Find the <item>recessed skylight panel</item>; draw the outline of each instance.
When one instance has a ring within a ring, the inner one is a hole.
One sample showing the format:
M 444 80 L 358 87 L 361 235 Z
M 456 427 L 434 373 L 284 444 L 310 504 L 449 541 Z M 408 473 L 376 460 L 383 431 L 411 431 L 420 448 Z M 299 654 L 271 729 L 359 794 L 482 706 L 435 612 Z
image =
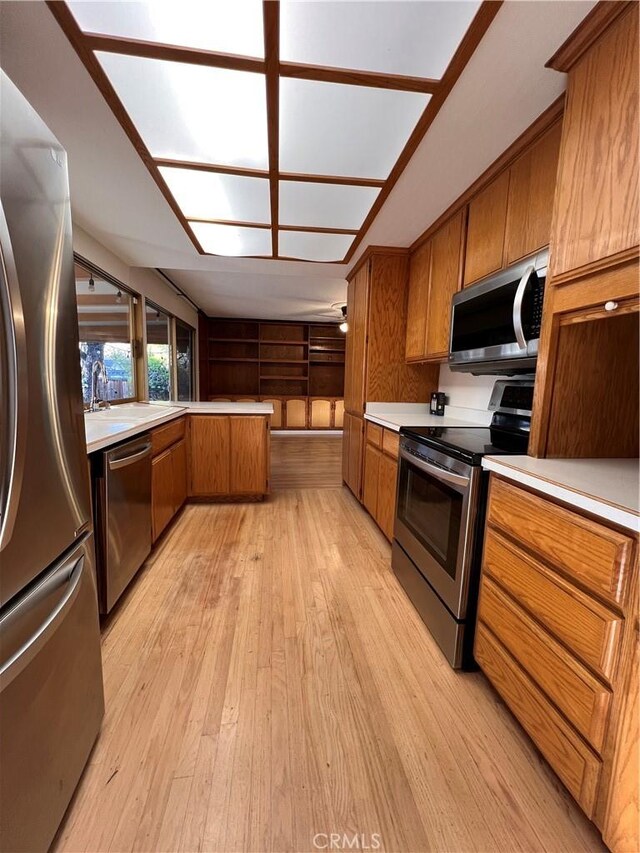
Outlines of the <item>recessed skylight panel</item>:
M 478 0 L 451 0 L 447 2 L 428 0 L 377 0 L 373 2 L 349 2 L 345 0 L 306 0 L 282 0 L 280 60 L 401 75 L 440 79 L 481 4 Z
M 355 237 L 351 235 L 300 232 L 279 230 L 279 254 L 283 257 L 314 261 L 341 261 Z
M 429 100 L 429 95 L 418 93 L 286 78 L 280 79 L 280 167 L 283 171 L 386 179 Z
M 279 185 L 279 220 L 282 227 L 289 225 L 343 229 L 356 229 L 360 227 L 379 192 L 378 188 L 286 181 L 281 181 Z
M 264 75 L 97 51 L 96 56 L 146 145 L 154 157 L 264 169 L 268 169 L 268 155 L 265 80 Z
M 260 0 L 134 0 L 108 0 L 104 2 L 93 0 L 71 0 L 68 4 L 80 28 L 86 32 L 193 48 L 262 58 L 264 54 L 262 7 Z
M 254 222 L 270 224 L 270 205 L 269 182 L 265 179 L 221 174 L 171 167 L 160 167 L 160 172 L 185 216 L 189 219 L 209 219 Z
M 272 252 L 271 230 L 193 222 L 190 225 L 197 239 L 206 253 L 228 256 L 270 256 Z

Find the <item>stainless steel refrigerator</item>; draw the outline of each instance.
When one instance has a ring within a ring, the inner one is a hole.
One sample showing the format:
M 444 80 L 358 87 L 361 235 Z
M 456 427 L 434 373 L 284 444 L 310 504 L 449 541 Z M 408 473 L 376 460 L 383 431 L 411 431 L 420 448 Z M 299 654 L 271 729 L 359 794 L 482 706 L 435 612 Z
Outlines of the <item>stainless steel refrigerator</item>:
M 65 151 L 11 81 L 0 72 L 0 851 L 44 851 L 49 847 L 78 782 L 98 733 L 104 708 L 89 480 L 83 417 L 67 167 Z

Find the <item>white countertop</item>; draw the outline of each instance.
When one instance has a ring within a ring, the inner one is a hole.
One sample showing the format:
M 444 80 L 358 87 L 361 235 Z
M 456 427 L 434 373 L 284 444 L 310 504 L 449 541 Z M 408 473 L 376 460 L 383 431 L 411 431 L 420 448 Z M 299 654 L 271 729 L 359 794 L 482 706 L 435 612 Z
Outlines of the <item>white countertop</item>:
M 243 415 L 259 414 L 268 415 L 273 413 L 273 405 L 268 403 L 182 402 L 178 404 L 169 402 L 116 404 L 109 409 L 91 413 L 85 413 L 85 427 L 87 450 L 88 454 L 105 448 L 188 413 L 194 414 Z
M 640 529 L 640 472 L 638 459 L 541 459 L 528 456 L 486 456 L 482 463 L 484 468 L 614 523 L 636 532 Z
M 445 406 L 445 416 L 431 415 L 427 404 L 371 403 L 367 403 L 364 418 L 369 421 L 376 423 L 390 430 L 397 432 L 403 427 L 458 427 L 473 426 L 480 427 L 487 426 L 491 419 L 492 413 L 459 407 Z

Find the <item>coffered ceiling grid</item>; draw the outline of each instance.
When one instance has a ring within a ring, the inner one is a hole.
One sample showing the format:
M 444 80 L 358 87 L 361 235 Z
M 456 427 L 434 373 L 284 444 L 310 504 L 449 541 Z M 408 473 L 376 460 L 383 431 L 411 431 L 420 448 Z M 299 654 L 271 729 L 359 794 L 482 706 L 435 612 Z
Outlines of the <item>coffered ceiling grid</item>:
M 502 1 L 360 3 L 247 0 L 232 4 L 208 0 L 111 2 L 49 0 L 47 4 L 199 253 L 336 263 L 349 260 L 498 11 Z

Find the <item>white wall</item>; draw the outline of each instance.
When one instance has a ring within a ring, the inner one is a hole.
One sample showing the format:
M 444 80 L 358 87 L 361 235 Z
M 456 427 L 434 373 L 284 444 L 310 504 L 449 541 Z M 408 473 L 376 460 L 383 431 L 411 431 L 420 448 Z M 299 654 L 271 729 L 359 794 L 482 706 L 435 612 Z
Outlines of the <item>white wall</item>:
M 447 395 L 447 405 L 486 411 L 495 381 L 507 377 L 495 376 L 474 376 L 470 374 L 452 372 L 448 366 L 443 364 L 440 368 L 439 379 L 439 390 Z
M 73 223 L 73 250 L 119 280 L 125 285 L 153 302 L 159 307 L 181 319 L 197 330 L 197 312 L 187 300 L 175 292 L 169 285 L 155 270 L 137 267 L 130 267 L 120 258 L 100 243 L 81 227 Z
M 73 223 L 73 248 L 76 253 L 122 282 L 126 286 L 137 293 L 142 297 L 142 309 L 144 313 L 145 301 L 150 300 L 158 307 L 184 321 L 195 329 L 194 338 L 193 367 L 194 384 L 193 393 L 194 399 L 198 398 L 199 381 L 198 360 L 198 313 L 187 300 L 172 289 L 168 283 L 154 270 L 146 268 L 130 267 L 120 258 L 108 249 L 78 225 Z M 145 375 L 146 373 L 146 355 L 142 355 L 145 360 Z M 141 388 L 140 395 L 144 399 L 144 393 Z M 143 352 L 147 349 L 143 345 Z

